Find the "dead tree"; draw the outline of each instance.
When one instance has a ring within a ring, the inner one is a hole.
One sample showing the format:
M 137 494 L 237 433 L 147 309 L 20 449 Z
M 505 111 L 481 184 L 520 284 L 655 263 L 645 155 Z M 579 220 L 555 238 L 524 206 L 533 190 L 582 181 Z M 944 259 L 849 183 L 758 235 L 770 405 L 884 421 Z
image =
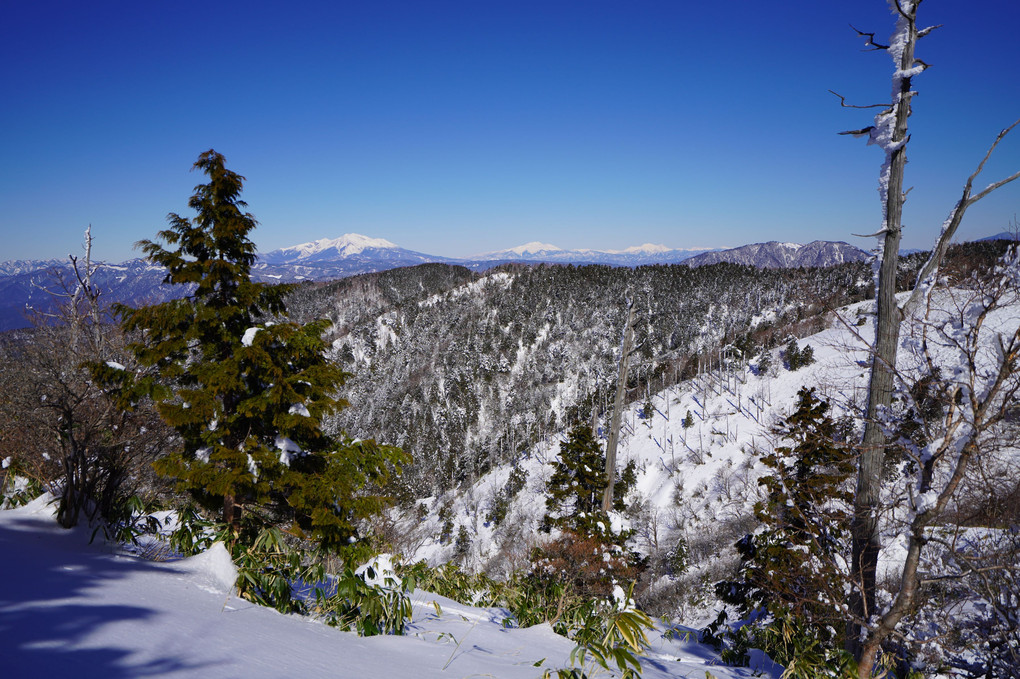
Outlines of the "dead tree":
M 906 195 L 903 182 L 912 96 L 911 81 L 929 66 L 915 56 L 916 42 L 937 27 L 918 29 L 917 10 L 922 0 L 888 0 L 896 18 L 896 28 L 888 46 L 875 42 L 873 33 L 858 32 L 872 49 L 886 51 L 894 59 L 893 90 L 894 100 L 877 115 L 873 126 L 845 133 L 868 137 L 869 144 L 876 144 L 885 152 L 880 181 L 884 218 L 883 226 L 875 235 L 878 239 L 878 254 L 875 273 L 877 310 L 876 331 L 873 347 L 865 430 L 862 441 L 853 522 L 852 573 L 855 583 L 851 604 L 854 621 L 848 628 L 847 647 L 860 661 L 860 677 L 870 676 L 875 657 L 868 655 L 867 649 L 877 652 L 878 647 L 871 643 L 875 635 L 885 638 L 893 631 L 883 624 L 873 628 L 862 643 L 861 624 L 879 612 L 875 608 L 876 571 L 880 547 L 878 524 L 883 459 L 888 442 L 880 415 L 890 408 L 894 391 L 894 376 L 900 324 L 930 293 L 949 244 L 968 207 L 1002 186 L 1020 177 L 1020 172 L 992 184 L 975 195 L 972 189 L 973 182 L 1000 141 L 1017 123 L 1002 131 L 974 173 L 967 179 L 962 196 L 943 225 L 942 233 L 908 300 L 901 306 L 896 301 L 896 276 L 902 224 L 902 210 Z
M 613 489 L 615 482 L 616 456 L 620 435 L 621 418 L 625 401 L 626 389 L 630 358 L 634 351 L 634 301 L 629 299 L 627 318 L 622 336 L 618 378 L 606 452 L 606 465 L 605 470 L 607 482 L 602 503 L 602 511 L 608 513 L 613 508 Z
M 153 481 L 149 464 L 170 437 L 148 402 L 141 405 L 136 413 L 124 413 L 115 407 L 89 373 L 87 365 L 98 362 L 123 369 L 128 360 L 123 351 L 124 339 L 116 327 L 102 325 L 105 313 L 100 302 L 100 291 L 92 279 L 97 267 L 91 258 L 93 241 L 90 228 L 85 231 L 84 258 L 69 256 L 74 278 L 58 277 L 59 289 L 46 290 L 54 297 L 53 312 L 38 312 L 33 318 L 34 327 L 23 341 L 12 342 L 3 348 L 6 396 L 0 400 L 0 438 L 29 444 L 11 452 L 22 466 L 40 470 L 40 482 L 58 497 L 57 520 L 63 527 L 77 526 L 83 512 L 90 523 L 97 519 L 116 520 L 122 508 L 122 501 Z

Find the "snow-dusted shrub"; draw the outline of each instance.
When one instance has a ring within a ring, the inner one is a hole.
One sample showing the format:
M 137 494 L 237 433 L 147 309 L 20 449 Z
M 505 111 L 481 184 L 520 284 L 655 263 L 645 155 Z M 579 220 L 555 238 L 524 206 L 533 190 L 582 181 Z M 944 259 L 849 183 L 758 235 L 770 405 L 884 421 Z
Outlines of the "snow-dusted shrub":
M 354 631 L 363 636 L 372 636 L 382 634 L 403 634 L 407 621 L 411 620 L 412 606 L 408 594 L 415 586 L 413 579 L 397 575 L 377 561 L 360 572 L 348 566 L 340 573 L 330 577 L 325 588 L 317 588 L 314 613 L 325 620 L 327 624 L 348 631 Z
M 405 581 L 417 587 L 468 605 L 507 608 L 521 628 L 548 622 L 556 632 L 578 643 L 572 654 L 572 668 L 546 671 L 544 677 L 574 677 L 593 676 L 595 667 L 621 672 L 623 677 L 640 677 L 640 665 L 638 658 L 648 646 L 647 633 L 654 628 L 653 621 L 633 604 L 633 586 L 626 591 L 619 585 L 614 586 L 607 595 L 594 597 L 581 594 L 569 583 L 537 573 L 514 572 L 506 580 L 494 580 L 482 574 L 468 574 L 451 562 L 439 567 L 431 567 L 425 562 L 399 567 L 398 571 Z
M 69 529 L 85 518 L 90 524 L 115 521 L 122 515 L 123 504 L 135 494 L 151 498 L 159 487 L 149 466 L 165 447 L 168 435 L 149 403 L 141 398 L 131 414 L 112 407 L 101 386 L 94 381 L 84 365 L 98 360 L 110 361 L 109 369 L 124 372 L 128 359 L 124 348 L 127 338 L 114 326 L 104 323 L 107 310 L 99 304 L 99 291 L 87 281 L 92 267 L 86 263 L 80 281 L 57 281 L 55 313 L 33 317 L 34 328 L 5 337 L 0 344 L 0 394 L 0 457 L 21 476 L 33 480 L 24 491 L 47 490 L 58 499 L 58 523 Z

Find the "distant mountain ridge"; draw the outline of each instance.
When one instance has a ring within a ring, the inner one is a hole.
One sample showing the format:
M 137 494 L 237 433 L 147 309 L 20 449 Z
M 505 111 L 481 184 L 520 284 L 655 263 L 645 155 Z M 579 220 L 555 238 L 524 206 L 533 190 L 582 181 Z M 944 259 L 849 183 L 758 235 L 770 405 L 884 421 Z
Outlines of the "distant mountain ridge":
M 54 259 L 48 260 L 12 260 L 0 262 L 0 276 L 13 276 L 25 273 L 28 273 L 56 266 L 61 266 L 66 264 L 68 260 Z
M 1020 242 L 1020 232 L 1014 232 L 1004 231 L 997 234 L 979 239 L 979 241 L 993 241 L 997 240 L 1016 241 Z
M 687 259 L 684 263 L 690 266 L 699 266 L 725 262 L 741 264 L 764 268 L 828 267 L 847 262 L 861 261 L 868 258 L 869 254 L 861 249 L 844 242 L 821 241 L 817 240 L 807 244 L 785 243 L 774 241 L 751 244 L 731 249 L 704 253 Z
M 305 280 L 331 280 L 348 276 L 428 263 L 457 263 L 461 260 L 426 254 L 405 249 L 385 239 L 369 237 L 351 233 L 335 239 L 323 239 L 271 251 L 260 256 L 252 271 L 256 278 L 267 281 L 290 282 Z
M 532 242 L 513 248 L 475 255 L 464 259 L 468 262 L 494 261 L 503 262 L 515 261 L 522 262 L 569 263 L 580 264 L 606 264 L 616 266 L 637 266 L 649 264 L 659 264 L 678 263 L 701 253 L 715 250 L 707 248 L 685 249 L 675 249 L 662 245 L 648 243 L 638 246 L 632 246 L 622 250 L 604 250 L 588 249 L 566 250 L 553 245 L 537 242 Z
M 337 239 L 322 239 L 273 251 L 261 257 L 262 261 L 273 263 L 282 263 L 302 259 L 321 259 L 338 256 L 345 257 L 354 256 L 362 253 L 366 250 L 401 249 L 397 245 L 385 239 L 368 237 L 357 234 L 346 234 Z
M 866 252 L 847 244 L 818 241 L 804 245 L 773 242 L 753 244 L 727 250 L 679 249 L 649 243 L 620 250 L 564 249 L 545 243 L 533 242 L 508 249 L 461 258 L 444 257 L 409 250 L 387 240 L 350 233 L 334 239 L 325 238 L 261 254 L 251 270 L 254 279 L 264 282 L 324 281 L 428 263 L 457 264 L 477 272 L 507 263 L 597 264 L 630 267 L 647 265 L 684 263 L 695 266 L 727 261 L 766 268 L 783 267 L 819 267 L 867 258 Z M 67 260 L 16 260 L 0 263 L 0 330 L 27 327 L 26 309 L 49 310 L 55 301 L 45 290 L 61 288 L 55 275 L 71 282 L 73 275 Z M 118 264 L 100 263 L 94 279 L 102 291 L 104 300 L 132 305 L 159 302 L 188 292 L 163 285 L 165 271 L 140 258 Z
M 0 275 L 0 330 L 29 327 L 28 315 L 35 312 L 50 313 L 62 300 L 60 295 L 74 289 L 76 281 L 71 265 L 67 260 L 50 260 L 21 267 L 13 274 Z M 162 284 L 167 270 L 138 257 L 120 264 L 97 263 L 91 280 L 100 292 L 100 303 L 105 304 L 117 302 L 133 305 L 157 303 L 188 294 L 195 286 L 170 286 Z M 5 264 L 0 264 L 0 271 L 7 271 Z

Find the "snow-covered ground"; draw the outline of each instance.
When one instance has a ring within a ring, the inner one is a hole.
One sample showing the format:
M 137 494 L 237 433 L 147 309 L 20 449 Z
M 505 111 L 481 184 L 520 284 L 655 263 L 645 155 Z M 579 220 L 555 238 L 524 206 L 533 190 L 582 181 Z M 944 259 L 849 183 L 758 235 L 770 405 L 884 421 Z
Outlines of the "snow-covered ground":
M 47 495 L 19 509 L 0 511 L 0 674 L 5 678 L 60 677 L 115 679 L 133 677 L 243 677 L 247 679 L 291 677 L 485 677 L 535 679 L 548 669 L 569 667 L 573 643 L 543 625 L 523 629 L 503 626 L 507 616 L 503 610 L 472 608 L 423 591 L 413 593 L 414 617 L 404 636 L 359 637 L 305 617 L 281 614 L 237 598 L 230 592 L 235 572 L 222 546 L 190 559 L 164 563 L 150 562 L 97 543 L 88 545 L 89 532 L 83 528 L 67 531 L 58 527 Z M 652 651 L 642 661 L 644 678 L 687 677 L 729 679 L 780 676 L 780 669 L 724 668 L 712 650 L 695 642 L 655 635 Z

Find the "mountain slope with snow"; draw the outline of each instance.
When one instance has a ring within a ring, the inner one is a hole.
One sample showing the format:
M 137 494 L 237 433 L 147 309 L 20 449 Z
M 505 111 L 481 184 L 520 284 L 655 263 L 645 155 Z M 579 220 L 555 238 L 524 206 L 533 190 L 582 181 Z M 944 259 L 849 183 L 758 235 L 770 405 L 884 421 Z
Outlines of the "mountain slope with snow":
M 358 234 L 345 234 L 339 238 L 331 239 L 326 238 L 276 250 L 266 253 L 260 257 L 261 261 L 272 264 L 292 263 L 302 261 L 315 261 L 340 257 L 350 257 L 361 254 L 367 250 L 371 251 L 388 250 L 403 250 L 399 246 L 385 239 L 368 237 Z
M 869 256 L 866 252 L 844 242 L 815 241 L 806 244 L 770 242 L 756 243 L 730 249 L 699 254 L 686 260 L 686 265 L 697 266 L 725 262 L 754 266 L 760 268 L 825 267 L 847 262 L 864 260 Z
M 632 461 L 636 464 L 638 483 L 627 499 L 630 509 L 615 516 L 615 522 L 635 530 L 631 546 L 644 555 L 660 556 L 683 544 L 689 563 L 682 572 L 654 571 L 638 603 L 658 615 L 679 616 L 682 623 L 699 627 L 715 619 L 713 583 L 732 577 L 738 561 L 734 543 L 756 527 L 752 507 L 762 496 L 757 480 L 768 470 L 759 457 L 777 444 L 773 427 L 794 410 L 799 389 L 809 387 L 831 404 L 831 418 L 858 422 L 866 402 L 870 354 L 866 343 L 874 334 L 874 303 L 867 300 L 840 310 L 845 322 L 835 321 L 826 329 L 798 340 L 799 347 L 811 346 L 816 361 L 793 372 L 783 367 L 781 349 L 772 350 L 772 367 L 765 371 L 724 351 L 704 357 L 706 369 L 696 377 L 634 402 L 625 409 L 617 461 L 620 468 Z M 517 462 L 496 467 L 465 489 L 427 501 L 427 520 L 407 525 L 406 544 L 413 545 L 415 556 L 436 564 L 462 557 L 469 567 L 499 576 L 511 564 L 527 563 L 530 550 L 548 538 L 540 532 L 548 483 L 565 434 L 561 431 L 529 449 Z M 921 321 L 905 323 L 898 363 L 903 374 L 918 379 L 926 364 L 917 354 Z M 515 464 L 527 479 L 499 522 L 491 518 Z M 989 317 L 988 325 L 1009 336 L 1020 324 L 1020 301 L 1015 300 Z M 895 535 L 890 533 L 882 554 L 880 578 L 897 573 L 905 553 Z M 938 349 L 929 337 L 937 365 L 948 371 L 954 366 L 952 343 Z M 458 557 L 454 543 L 441 537 L 446 533 L 457 535 L 463 527 L 471 539 L 467 556 Z M 960 301 L 945 294 L 934 297 L 937 311 L 951 318 Z M 1007 434 L 1002 459 L 1014 466 L 1020 463 L 1020 446 Z M 908 473 L 889 492 L 910 495 Z M 599 435 L 604 446 L 608 413 L 601 413 Z M 991 331 L 984 337 L 992 356 L 996 337 Z M 444 516 L 452 518 L 452 526 L 443 526 Z M 689 412 L 694 425 L 684 426 Z
M 440 257 L 405 249 L 387 240 L 349 233 L 335 239 L 322 239 L 272 251 L 261 255 L 253 268 L 253 275 L 262 280 L 289 282 L 304 280 L 331 280 L 354 275 L 428 263 L 454 261 L 448 258 Z

